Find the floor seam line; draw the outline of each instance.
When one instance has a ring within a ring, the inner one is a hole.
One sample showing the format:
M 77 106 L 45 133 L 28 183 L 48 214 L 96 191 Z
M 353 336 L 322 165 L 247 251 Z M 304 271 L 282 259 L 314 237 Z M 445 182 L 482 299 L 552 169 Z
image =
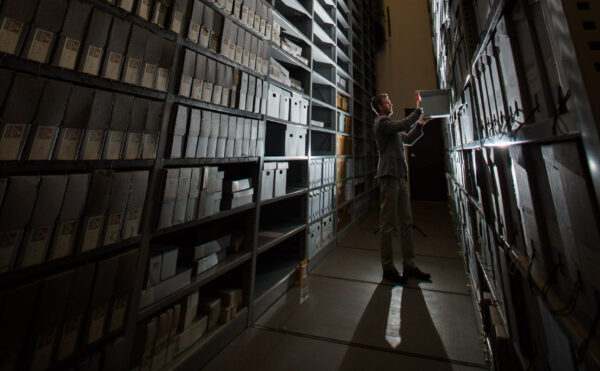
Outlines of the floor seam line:
M 308 334 L 297 331 L 282 329 L 278 329 L 262 325 L 253 324 L 249 327 L 259 330 L 272 332 L 319 341 L 335 344 L 350 346 L 370 350 L 378 351 L 417 358 L 437 361 L 452 364 L 454 364 L 483 369 L 489 369 L 488 365 L 478 363 L 447 358 L 428 355 L 420 353 L 395 350 L 388 349 L 373 345 L 364 344 L 338 339 L 323 336 Z

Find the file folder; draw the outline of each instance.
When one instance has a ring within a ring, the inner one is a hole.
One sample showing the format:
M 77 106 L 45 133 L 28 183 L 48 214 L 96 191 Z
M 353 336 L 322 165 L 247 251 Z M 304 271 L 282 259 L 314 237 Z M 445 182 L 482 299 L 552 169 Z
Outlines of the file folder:
M 202 115 L 200 133 L 199 140 L 197 148 L 196 157 L 199 158 L 206 158 L 208 153 L 208 141 L 210 136 L 212 124 L 212 111 L 202 111 Z
M 47 63 L 56 41 L 56 37 L 61 28 L 68 5 L 68 0 L 40 0 L 32 23 L 22 53 L 22 57 L 40 63 Z M 0 32 L 5 33 L 10 31 L 4 30 Z
M 117 160 L 121 158 L 121 154 L 123 149 L 126 135 L 126 131 L 130 122 L 132 113 L 132 109 L 134 102 L 134 96 L 116 93 L 114 103 L 106 137 L 106 141 L 103 152 L 102 159 L 113 160 Z
M 185 222 L 186 211 L 191 184 L 192 168 L 186 167 L 180 169 L 179 179 L 175 201 L 173 217 L 172 224 L 175 225 L 180 224 Z M 161 279 L 169 278 L 161 275 Z M 163 272 L 164 270 L 164 261 L 163 263 Z M 173 276 L 174 274 L 174 265 L 173 267 Z
M 192 82 L 191 97 L 196 100 L 202 100 L 202 96 L 205 82 L 206 78 L 207 59 L 204 55 L 200 54 L 196 54 L 195 69 Z
M 127 48 L 127 42 L 131 28 L 131 24 L 127 21 L 115 17 L 114 16 L 106 50 L 106 57 L 103 64 L 102 76 L 119 82 Z
M 170 158 L 182 158 L 183 144 L 184 138 L 186 134 L 188 122 L 189 112 L 190 109 L 188 107 L 181 105 L 177 105 L 175 112 L 175 120 L 173 130 L 171 145 Z
M 107 13 L 103 12 L 98 9 L 93 9 L 89 26 L 87 31 L 82 54 L 82 59 L 80 64 L 79 71 L 88 74 L 96 76 L 99 75 L 101 63 L 103 58 L 112 19 L 112 17 Z
M 149 33 L 146 41 L 143 67 L 141 75 L 141 86 L 150 89 L 155 89 L 158 69 L 159 64 L 161 59 L 163 40 L 161 36 L 151 33 Z
M 102 90 L 96 90 L 94 94 L 94 99 L 90 114 L 87 118 L 87 124 L 85 128 L 81 149 L 78 157 L 83 160 L 96 160 L 101 158 L 102 149 L 105 137 L 105 131 L 108 125 L 113 104 L 114 94 L 110 92 Z
M 146 125 L 143 137 L 142 148 L 142 159 L 154 159 L 156 156 L 156 152 L 158 144 L 158 139 L 162 124 L 163 108 L 163 102 L 151 100 L 149 104 L 147 117 L 146 118 Z
M 147 192 L 149 172 L 147 169 L 143 171 L 136 171 L 132 172 L 132 183 L 130 189 L 130 193 L 126 209 L 122 234 L 122 239 L 124 240 L 138 236 L 140 224 Z
M 200 134 L 201 119 L 201 111 L 198 109 L 191 109 L 188 132 L 187 133 L 186 143 L 185 158 L 195 158 L 196 156 L 199 138 Z
M 147 99 L 134 97 L 133 104 L 131 110 L 131 115 L 126 134 L 125 143 L 123 151 L 123 158 L 127 160 L 131 160 L 140 158 L 140 154 L 142 139 L 144 131 L 149 102 Z
M 57 37 L 57 41 L 54 52 L 52 64 L 59 67 L 74 70 L 77 64 L 80 52 L 83 48 L 84 37 L 92 10 L 92 5 L 76 1 L 70 1 L 60 33 Z
M 124 68 L 121 80 L 126 83 L 134 85 L 138 85 L 140 77 L 146 44 L 150 33 L 144 29 L 137 26 L 133 25 L 131 29 L 127 50 Z
M 130 194 L 130 188 L 132 184 L 132 172 L 116 172 L 113 177 L 111 187 L 106 218 L 106 227 L 104 233 L 103 246 L 106 246 L 120 242 L 124 225 L 126 209 Z
M 93 172 L 88 194 L 86 199 L 83 216 L 80 229 L 79 247 L 81 252 L 85 252 L 95 249 L 99 246 L 100 240 L 105 222 L 105 214 L 109 203 L 111 186 L 113 181 L 114 175 L 113 171 L 103 170 L 97 170 Z

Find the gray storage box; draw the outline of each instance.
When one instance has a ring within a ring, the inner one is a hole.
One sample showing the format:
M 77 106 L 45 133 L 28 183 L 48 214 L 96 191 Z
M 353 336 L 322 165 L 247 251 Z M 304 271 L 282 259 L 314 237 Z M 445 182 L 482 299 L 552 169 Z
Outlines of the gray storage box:
M 439 90 L 419 91 L 419 97 L 421 101 L 424 112 L 424 116 L 434 118 L 447 117 L 450 115 L 450 111 L 449 90 L 445 89 Z

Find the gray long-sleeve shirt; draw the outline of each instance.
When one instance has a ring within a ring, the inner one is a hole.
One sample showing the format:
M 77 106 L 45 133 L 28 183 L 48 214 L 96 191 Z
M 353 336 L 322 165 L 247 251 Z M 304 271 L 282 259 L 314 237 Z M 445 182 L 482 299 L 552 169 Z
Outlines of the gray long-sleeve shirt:
M 413 145 L 423 134 L 423 125 L 415 125 L 419 118 L 419 111 L 415 111 L 402 120 L 392 120 L 388 116 L 382 115 L 377 116 L 374 121 L 374 132 L 379 154 L 379 160 L 376 178 L 387 176 L 392 176 L 398 178 L 407 178 L 407 167 L 404 154 L 404 145 Z

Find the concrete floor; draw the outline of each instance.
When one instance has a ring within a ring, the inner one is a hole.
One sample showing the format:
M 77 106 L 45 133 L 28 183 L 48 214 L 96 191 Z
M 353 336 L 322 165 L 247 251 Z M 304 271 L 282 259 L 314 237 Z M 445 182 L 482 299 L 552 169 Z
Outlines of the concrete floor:
M 414 202 L 413 207 L 415 223 L 426 235 L 414 234 L 417 253 L 417 263 L 423 270 L 432 273 L 432 282 L 411 281 L 403 287 L 381 282 L 382 271 L 379 260 L 379 235 L 373 233 L 377 226 L 377 211 L 371 212 L 363 220 L 309 275 L 309 298 L 301 304 L 299 287 L 292 288 L 259 318 L 255 325 L 247 329 L 208 364 L 205 370 L 395 370 L 472 370 L 489 368 L 484 360 L 483 345 L 466 279 L 462 258 L 454 234 L 450 215 L 445 204 L 421 202 Z M 395 265 L 401 267 L 399 251 Z

